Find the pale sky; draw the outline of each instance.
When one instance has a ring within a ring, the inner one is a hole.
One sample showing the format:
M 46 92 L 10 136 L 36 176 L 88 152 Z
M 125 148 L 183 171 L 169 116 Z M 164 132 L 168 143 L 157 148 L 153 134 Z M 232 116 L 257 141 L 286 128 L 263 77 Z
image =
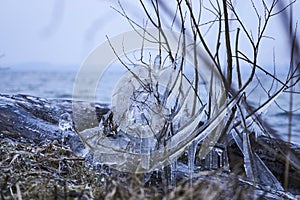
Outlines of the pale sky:
M 0 54 L 4 54 L 0 61 L 1 65 L 11 65 L 29 62 L 44 62 L 59 65 L 79 65 L 92 49 L 99 43 L 105 41 L 105 35 L 114 35 L 129 29 L 126 25 L 120 26 L 119 22 L 121 18 L 117 13 L 110 8 L 108 1 L 87 0 L 89 1 L 77 0 L 46 0 L 48 1 L 32 0 L 23 1 L 17 0 L 1 0 L 0 3 Z M 115 27 L 118 23 L 118 28 Z
M 99 0 L 28 0 L 24 1 L 18 0 L 0 0 L 0 57 L 0 67 L 12 66 L 17 64 L 30 63 L 48 63 L 59 66 L 64 65 L 70 65 L 79 66 L 82 62 L 95 47 L 106 40 L 105 35 L 112 36 L 131 30 L 126 20 L 109 7 L 112 6 L 117 6 L 117 1 Z M 286 62 L 287 55 L 287 51 L 284 46 L 287 41 L 284 37 L 278 22 L 275 21 L 271 24 L 273 28 L 268 31 L 276 36 L 276 46 L 283 52 L 276 52 L 278 62 Z M 139 16 L 139 10 L 134 6 L 138 4 L 138 1 L 131 1 L 127 0 L 122 3 L 129 7 L 129 12 L 134 16 Z M 265 48 L 269 49 L 269 53 L 266 57 L 272 56 L 272 50 L 275 42 L 273 40 L 265 41 Z M 241 14 L 247 18 L 249 7 L 240 5 Z M 300 11 L 299 0 L 294 6 L 294 11 Z M 250 25 L 253 19 L 249 19 Z M 295 21 L 299 19 L 297 16 Z

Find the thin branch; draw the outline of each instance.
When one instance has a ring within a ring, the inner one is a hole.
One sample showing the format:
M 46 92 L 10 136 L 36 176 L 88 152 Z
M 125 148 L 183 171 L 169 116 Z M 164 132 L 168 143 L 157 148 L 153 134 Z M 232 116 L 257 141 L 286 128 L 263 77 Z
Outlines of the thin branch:
M 242 81 L 240 67 L 238 55 L 238 53 L 239 49 L 238 51 L 239 37 L 240 30 L 239 28 L 237 29 L 236 40 L 235 50 L 236 58 L 236 66 L 237 70 L 238 84 L 240 90 L 242 86 Z
M 232 81 L 232 54 L 230 40 L 229 29 L 228 14 L 226 0 L 223 0 L 223 5 L 225 21 L 224 20 L 225 26 L 225 41 L 226 45 L 227 61 L 227 76 L 228 86 L 231 87 Z

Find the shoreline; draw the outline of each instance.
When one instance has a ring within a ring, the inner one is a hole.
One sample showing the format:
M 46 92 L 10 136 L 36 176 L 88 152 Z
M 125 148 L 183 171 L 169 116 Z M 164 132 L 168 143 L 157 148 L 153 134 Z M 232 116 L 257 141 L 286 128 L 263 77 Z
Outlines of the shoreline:
M 14 171 L 18 169 L 3 167 L 18 163 L 13 162 L 20 161 L 20 166 L 26 167 L 26 162 L 24 163 L 21 158 L 26 157 L 34 158 L 28 169 L 30 172 L 37 165 L 39 169 L 49 171 L 59 176 L 61 172 L 60 165 L 64 165 L 70 161 L 70 166 L 79 164 L 85 171 L 96 166 L 90 166 L 88 158 L 84 158 L 74 154 L 85 148 L 77 134 L 69 132 L 66 136 L 59 125 L 61 116 L 67 113 L 72 116 L 72 103 L 70 100 L 52 99 L 47 99 L 23 95 L 0 95 L 0 126 L 1 150 L 4 156 L 11 155 L 10 157 L 3 158 L 2 169 Z M 243 156 L 236 145 L 232 144 L 227 147 L 229 160 L 230 173 L 226 172 L 221 168 L 213 170 L 204 170 L 193 173 L 196 188 L 197 181 L 208 181 L 217 179 L 224 180 L 225 184 L 220 186 L 223 192 L 224 187 L 233 192 L 235 188 L 230 188 L 230 183 L 241 189 L 248 185 L 243 168 Z M 292 151 L 294 156 L 300 159 L 300 147 L 286 143 L 277 139 L 272 141 L 266 137 L 251 138 L 256 153 L 279 180 L 283 181 L 284 166 L 285 160 L 276 145 L 279 146 Z M 88 121 L 93 121 L 88 118 L 88 113 L 92 111 L 96 113 L 98 120 L 110 110 L 103 105 L 84 102 L 76 102 L 80 109 L 77 110 L 82 118 Z M 296 184 L 300 182 L 300 172 L 296 169 L 291 168 L 289 176 L 291 185 L 289 191 L 295 194 L 300 194 L 300 186 Z M 40 165 L 48 159 L 54 162 L 59 162 L 55 170 L 49 165 Z M 13 185 L 17 187 L 16 180 L 9 183 L 1 183 L 3 189 L 8 185 Z M 168 194 L 165 190 L 164 195 L 176 195 L 178 187 L 174 188 Z M 159 185 L 154 188 L 158 189 L 166 186 L 161 177 Z M 180 182 L 180 187 L 186 188 L 189 182 L 187 176 L 185 183 Z M 123 172 L 114 172 L 116 176 L 112 176 L 112 183 Z M 12 171 L 6 171 L 3 180 L 9 179 L 9 175 Z M 110 175 L 105 172 L 94 179 L 105 175 L 106 177 Z M 83 125 L 88 128 L 93 125 L 88 123 Z M 274 195 L 271 189 L 265 193 Z M 45 150 L 49 155 L 43 158 L 44 152 Z M 98 168 L 98 170 L 86 173 L 100 173 Z M 250 194 L 248 188 L 247 191 L 240 194 Z M 291 194 L 282 191 L 282 195 L 287 195 Z M 10 151 L 6 151 L 5 145 L 10 148 Z M 253 194 L 255 187 L 250 185 Z M 63 190 L 63 185 L 60 185 L 60 190 Z M 70 182 L 76 182 L 76 178 Z M 274 147 L 273 141 L 277 142 Z M 133 174 L 131 178 L 137 176 Z M 51 175 L 51 179 L 56 177 Z M 159 182 L 159 180 L 154 180 L 154 182 Z M 194 183 L 190 188 L 194 188 Z M 198 173 L 201 175 L 196 178 Z M 5 141 L 10 141 L 8 142 L 4 145 Z M 21 171 L 17 173 L 26 173 Z M 55 184 L 52 189 L 55 189 Z M 57 154 L 59 151 L 61 155 Z M 66 131 L 72 131 L 71 129 Z M 72 166 L 69 170 L 72 170 Z M 38 176 L 37 178 L 43 178 Z M 212 186 L 213 188 L 218 186 Z

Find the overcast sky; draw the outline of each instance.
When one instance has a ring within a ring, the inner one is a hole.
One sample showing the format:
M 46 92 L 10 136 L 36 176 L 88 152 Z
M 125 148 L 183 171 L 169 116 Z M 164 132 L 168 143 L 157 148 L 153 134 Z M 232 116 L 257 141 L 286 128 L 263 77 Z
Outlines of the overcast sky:
M 107 1 L 103 1 L 91 0 L 87 1 L 79 0 L 46 0 L 48 1 L 32 0 L 23 1 L 17 0 L 1 0 L 0 7 L 0 25 L 1 29 L 0 40 L 0 52 L 5 55 L 0 61 L 1 64 L 11 65 L 29 62 L 44 62 L 59 65 L 78 65 L 84 58 L 99 42 L 104 41 L 106 34 L 116 34 L 117 29 L 113 28 L 116 23 L 115 18 L 120 16 L 114 14 Z M 123 31 L 121 27 L 118 31 Z
M 113 10 L 109 6 L 116 6 L 116 1 L 100 0 L 28 0 L 24 1 L 18 0 L 0 0 L 0 55 L 4 55 L 0 59 L 0 67 L 26 63 L 47 63 L 60 66 L 63 65 L 70 65 L 79 66 L 87 55 L 99 44 L 105 41 L 105 35 L 113 36 L 129 30 L 130 28 L 125 20 Z M 138 2 L 128 0 L 127 3 L 131 1 L 130 11 L 133 15 L 138 16 L 138 12 L 134 7 Z M 275 25 L 271 31 L 278 35 L 283 34 L 278 27 L 281 27 Z M 282 53 L 278 53 L 278 60 L 283 60 L 288 56 Z M 277 38 L 277 42 L 280 47 L 287 41 L 283 38 L 281 40 Z M 247 15 L 248 8 L 244 6 L 240 9 Z M 267 44 L 267 49 L 269 47 L 271 56 L 272 45 L 273 41 Z M 298 12 L 300 8 L 298 1 L 294 10 Z M 251 18 L 248 23 L 252 23 Z

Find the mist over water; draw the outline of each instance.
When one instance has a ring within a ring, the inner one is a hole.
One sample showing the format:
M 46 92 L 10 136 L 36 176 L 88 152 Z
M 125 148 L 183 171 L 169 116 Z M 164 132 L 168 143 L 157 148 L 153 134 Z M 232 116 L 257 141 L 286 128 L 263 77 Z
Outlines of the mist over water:
M 47 70 L 35 69 L 29 70 L 7 69 L 0 69 L 0 94 L 24 94 L 47 98 L 53 98 L 72 99 L 73 85 L 76 78 L 77 71 L 75 69 L 61 70 Z M 283 92 L 278 98 L 263 114 L 263 117 L 270 125 L 274 129 L 278 135 L 287 140 L 288 130 L 288 119 L 289 101 L 290 96 L 289 93 Z M 105 75 L 99 81 L 97 90 L 95 100 L 109 104 L 110 102 L 113 89 L 124 72 L 124 70 L 113 70 L 111 71 L 106 71 Z M 258 74 L 258 79 L 255 79 L 252 88 L 253 90 L 248 97 L 249 102 L 254 105 L 258 105 L 264 102 L 268 97 L 267 90 L 271 89 L 269 94 L 273 94 L 280 86 L 275 84 L 271 87 L 272 84 L 269 78 L 264 74 Z M 297 144 L 300 144 L 300 98 L 296 94 L 293 99 L 293 111 L 292 136 L 291 141 Z M 75 98 L 80 99 L 85 96 L 90 95 L 86 91 L 82 91 L 81 96 Z M 300 86 L 296 86 L 295 89 L 300 91 Z M 86 80 L 88 85 L 89 78 L 87 74 Z M 264 85 L 265 91 L 261 86 L 258 86 L 259 84 Z M 285 74 L 280 76 L 285 77 Z M 256 80 L 260 80 L 260 83 Z

